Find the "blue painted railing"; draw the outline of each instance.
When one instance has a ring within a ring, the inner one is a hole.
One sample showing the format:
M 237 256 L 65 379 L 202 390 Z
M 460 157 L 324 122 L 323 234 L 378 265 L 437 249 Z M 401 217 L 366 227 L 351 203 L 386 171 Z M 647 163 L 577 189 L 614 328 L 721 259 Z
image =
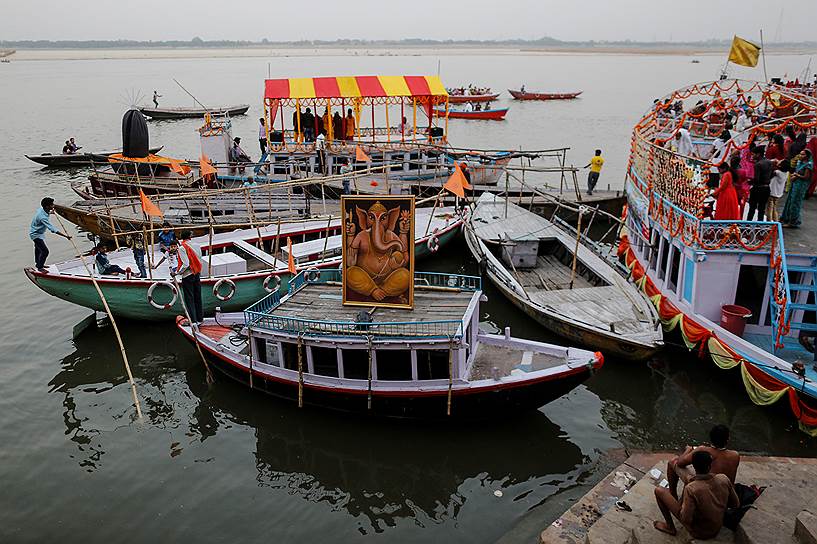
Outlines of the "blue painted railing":
M 244 310 L 245 323 L 250 327 L 294 334 L 326 336 L 375 336 L 379 338 L 458 338 L 462 336 L 466 326 L 462 319 L 446 320 L 371 322 L 340 321 L 305 319 L 288 316 L 276 316 L 273 312 L 282 302 L 281 296 L 277 290 Z M 481 277 L 431 272 L 415 272 L 414 280 L 416 287 L 426 287 L 449 288 L 469 292 L 481 291 Z M 289 296 L 297 296 L 297 291 L 310 284 L 340 283 L 342 279 L 340 269 L 319 270 L 315 268 L 299 272 L 289 283 Z

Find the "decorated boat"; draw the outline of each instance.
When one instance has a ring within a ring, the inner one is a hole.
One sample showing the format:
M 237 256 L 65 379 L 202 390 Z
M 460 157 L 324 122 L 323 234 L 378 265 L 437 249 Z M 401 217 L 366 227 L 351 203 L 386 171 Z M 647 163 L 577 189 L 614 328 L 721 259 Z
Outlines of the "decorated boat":
M 212 108 L 190 107 L 176 107 L 162 108 L 143 106 L 138 108 L 144 115 L 153 119 L 165 120 L 191 118 L 201 118 L 208 114 L 213 115 L 223 115 L 234 116 L 246 114 L 250 107 L 247 103 L 239 105 L 225 106 Z
M 462 104 L 471 102 L 474 103 L 491 102 L 498 99 L 500 93 L 495 93 L 465 94 L 451 94 L 449 91 L 449 104 Z
M 580 96 L 584 91 L 570 92 L 533 92 L 521 90 L 514 90 L 508 89 L 508 91 L 514 99 L 521 100 L 559 100 L 574 99 Z
M 812 229 L 783 229 L 777 221 L 711 220 L 710 181 L 713 164 L 694 157 L 678 155 L 671 146 L 676 134 L 688 122 L 722 119 L 725 113 L 750 105 L 762 121 L 727 142 L 722 158 L 753 145 L 764 145 L 771 136 L 793 126 L 797 130 L 814 130 L 817 107 L 812 99 L 784 87 L 749 81 L 724 79 L 677 89 L 657 103 L 682 103 L 683 111 L 673 124 L 665 122 L 660 108 L 650 108 L 634 127 L 625 189 L 627 194 L 626 227 L 617 251 L 630 270 L 632 279 L 654 304 L 665 330 L 678 334 L 686 347 L 715 364 L 713 368 L 739 375 L 751 402 L 760 405 L 787 403 L 803 430 L 817 436 L 817 375 L 810 337 L 816 333 L 814 294 L 817 288 L 817 252 Z M 793 108 L 793 115 L 777 115 L 780 105 Z M 814 207 L 813 200 L 802 203 L 806 210 Z
M 302 272 L 291 280 L 287 295 L 274 292 L 239 314 L 221 314 L 194 327 L 181 317 L 177 325 L 185 336 L 201 345 L 218 371 L 254 389 L 305 406 L 404 418 L 489 418 L 524 410 L 532 410 L 571 391 L 603 365 L 602 354 L 511 337 L 508 328 L 502 336 L 479 331 L 481 284 L 479 277 L 417 272 L 413 273 L 413 309 L 373 306 L 368 311 L 343 304 L 343 275 L 339 269 L 316 273 Z
M 510 108 L 501 108 L 497 109 L 470 110 L 470 111 L 454 109 L 450 109 L 446 112 L 445 110 L 437 109 L 434 110 L 434 115 L 440 117 L 445 117 L 459 119 L 492 120 L 503 120 L 509 109 Z
M 219 307 L 226 311 L 240 311 L 270 292 L 286 291 L 287 281 L 292 275 L 289 266 L 290 254 L 296 270 L 321 270 L 338 267 L 341 259 L 340 220 L 324 218 L 282 222 L 266 226 L 200 236 L 192 241 L 201 247 L 203 256 L 202 299 L 205 314 L 210 315 Z M 156 245 L 149 245 L 147 262 L 159 267 L 150 271 L 148 278 L 101 275 L 94 273 L 113 313 L 122 317 L 145 320 L 166 320 L 182 313 L 178 290 L 170 280 L 169 262 Z M 64 300 L 95 310 L 103 311 L 102 304 L 85 267 L 79 258 L 49 265 L 46 273 L 26 268 L 26 276 L 43 291 Z M 462 221 L 453 208 L 421 208 L 417 210 L 418 227 L 414 245 L 415 256 L 422 258 L 435 253 L 458 234 Z M 138 273 L 131 249 L 124 247 L 126 236 L 118 238 L 123 247 L 108 253 L 110 263 Z M 93 255 L 85 258 L 91 264 Z
M 663 346 L 663 336 L 656 313 L 647 300 L 605 261 L 562 227 L 493 194 L 483 192 L 464 231 L 468 247 L 499 291 L 518 307 L 546 328 L 572 341 L 597 348 L 610 355 L 636 360 L 647 359 Z
M 68 167 L 91 166 L 95 158 L 100 157 L 108 157 L 122 152 L 122 149 L 111 151 L 106 151 L 91 153 L 59 154 L 46 153 L 37 155 L 24 155 L 29 159 L 37 163 L 45 166 L 54 168 L 61 167 Z M 149 147 L 149 152 L 154 154 L 159 152 L 163 146 Z

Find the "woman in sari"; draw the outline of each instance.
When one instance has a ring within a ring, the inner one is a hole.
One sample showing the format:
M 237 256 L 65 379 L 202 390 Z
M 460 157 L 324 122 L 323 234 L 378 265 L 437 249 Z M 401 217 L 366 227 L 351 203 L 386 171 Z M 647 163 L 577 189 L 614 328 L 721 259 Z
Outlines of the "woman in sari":
M 727 162 L 723 162 L 718 167 L 720 174 L 720 183 L 717 189 L 712 192 L 712 196 L 716 198 L 714 220 L 740 220 L 741 216 L 739 207 L 737 194 L 733 184 L 733 180 L 736 175 L 735 169 L 731 169 Z
M 791 185 L 780 220 L 783 224 L 783 228 L 798 228 L 802 221 L 801 217 L 802 203 L 809 185 L 811 181 L 813 169 L 813 160 L 811 150 L 803 149 L 796 158 L 796 165 L 789 177 Z

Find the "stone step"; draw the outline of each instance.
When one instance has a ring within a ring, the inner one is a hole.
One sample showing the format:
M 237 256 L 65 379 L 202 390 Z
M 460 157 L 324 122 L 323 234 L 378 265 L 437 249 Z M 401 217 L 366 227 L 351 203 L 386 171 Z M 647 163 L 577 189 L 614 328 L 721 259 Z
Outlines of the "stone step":
M 797 515 L 795 522 L 795 528 L 794 535 L 798 544 L 817 544 L 817 516 L 806 510 L 804 510 Z

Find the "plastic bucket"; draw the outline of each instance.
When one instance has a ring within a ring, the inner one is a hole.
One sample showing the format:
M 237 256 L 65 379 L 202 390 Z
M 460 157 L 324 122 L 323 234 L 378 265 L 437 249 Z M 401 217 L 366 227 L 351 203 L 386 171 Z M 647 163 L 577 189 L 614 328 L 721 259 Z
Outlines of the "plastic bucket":
M 742 337 L 748 319 L 752 316 L 752 312 L 747 308 L 737 305 L 722 305 L 720 326 L 737 336 Z

